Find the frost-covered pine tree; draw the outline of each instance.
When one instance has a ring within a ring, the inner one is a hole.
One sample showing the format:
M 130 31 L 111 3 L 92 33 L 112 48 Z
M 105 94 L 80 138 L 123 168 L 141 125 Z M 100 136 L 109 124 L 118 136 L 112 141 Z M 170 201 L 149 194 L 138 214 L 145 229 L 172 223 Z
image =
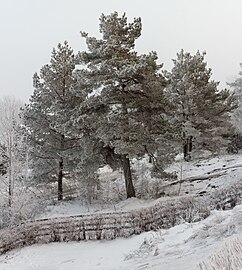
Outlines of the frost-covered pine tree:
M 233 112 L 231 115 L 231 120 L 234 127 L 236 131 L 236 133 L 241 135 L 242 133 L 242 71 L 241 72 L 240 70 L 239 75 L 233 82 L 227 84 L 232 88 L 232 89 L 234 92 L 234 96 L 238 104 L 238 106 Z M 240 67 L 242 69 L 242 64 L 241 62 Z
M 173 60 L 174 66 L 171 71 L 166 76 L 169 81 L 169 85 L 166 90 L 167 96 L 175 106 L 173 122 L 177 127 L 183 147 L 184 159 L 189 160 L 194 143 L 201 147 L 201 146 L 209 149 L 213 149 L 221 143 L 221 137 L 226 131 L 229 126 L 229 113 L 235 108 L 234 103 L 234 99 L 226 89 L 219 91 L 218 88 L 219 83 L 211 79 L 212 72 L 210 68 L 207 68 L 207 64 L 204 60 L 205 52 L 201 54 L 199 50 L 194 56 L 182 50 L 177 55 L 177 59 Z
M 75 80 L 73 73 L 75 66 L 75 57 L 73 51 L 66 41 L 63 45 L 59 44 L 57 49 L 53 50 L 50 63 L 42 67 L 40 71 L 40 75 L 34 74 L 33 80 L 34 92 L 30 99 L 29 103 L 26 107 L 24 111 L 25 126 L 29 136 L 31 147 L 30 155 L 31 159 L 32 178 L 39 181 L 52 181 L 57 182 L 58 190 L 58 200 L 63 200 L 63 178 L 71 177 L 71 174 L 74 173 L 76 165 L 78 161 L 80 148 L 79 139 L 78 135 L 73 135 L 65 125 L 70 116 L 70 109 L 74 107 L 79 100 L 75 99 L 71 92 L 75 84 Z
M 84 106 L 77 112 L 76 123 L 77 127 L 84 122 L 91 134 L 103 144 L 103 149 L 107 149 L 119 158 L 120 163 L 124 173 L 127 197 L 135 197 L 135 192 L 132 177 L 130 160 L 134 157 L 141 156 L 145 154 L 152 155 L 157 149 L 158 145 L 164 142 L 164 136 L 168 131 L 168 125 L 165 119 L 166 111 L 168 107 L 168 103 L 163 94 L 163 90 L 166 84 L 166 81 L 160 72 L 161 66 L 157 64 L 157 56 L 155 52 L 147 54 L 139 55 L 134 50 L 136 40 L 141 34 L 141 18 L 134 19 L 133 23 L 128 23 L 127 18 L 125 14 L 119 17 L 118 13 L 115 12 L 108 16 L 102 15 L 100 18 L 100 31 L 102 38 L 89 37 L 87 33 L 82 32 L 82 35 L 86 40 L 88 51 L 79 53 L 78 58 L 79 64 L 85 67 L 79 71 L 80 84 L 89 94 Z

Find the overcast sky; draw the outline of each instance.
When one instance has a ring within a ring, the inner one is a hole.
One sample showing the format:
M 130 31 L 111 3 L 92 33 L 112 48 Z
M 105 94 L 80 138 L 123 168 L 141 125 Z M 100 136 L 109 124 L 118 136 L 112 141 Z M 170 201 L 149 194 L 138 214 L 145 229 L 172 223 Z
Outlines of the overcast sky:
M 13 95 L 23 100 L 27 101 L 33 90 L 32 85 L 32 77 L 35 72 L 39 72 L 41 67 L 49 62 L 52 49 L 65 40 L 69 42 L 75 52 L 87 49 L 84 42 L 79 34 L 81 30 L 87 32 L 91 35 L 97 36 L 99 32 L 99 17 L 101 13 L 108 14 L 116 10 L 121 14 L 126 13 L 130 21 L 135 17 L 141 17 L 143 26 L 142 35 L 138 41 L 136 49 L 142 54 L 153 50 L 157 51 L 160 63 L 164 63 L 164 68 L 170 70 L 172 66 L 172 59 L 176 58 L 176 53 L 183 49 L 193 54 L 198 50 L 207 52 L 206 60 L 213 71 L 213 78 L 221 83 L 221 87 L 225 87 L 227 82 L 232 80 L 239 73 L 239 65 L 242 61 L 242 0 L 107 0 L 0 0 L 0 27 L 1 43 L 0 52 L 0 96 Z

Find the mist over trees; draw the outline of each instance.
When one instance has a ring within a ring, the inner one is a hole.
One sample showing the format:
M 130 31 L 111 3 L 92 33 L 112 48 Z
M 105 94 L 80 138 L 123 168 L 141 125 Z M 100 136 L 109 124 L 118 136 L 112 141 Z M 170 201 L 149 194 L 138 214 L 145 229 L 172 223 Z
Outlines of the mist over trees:
M 99 176 L 99 169 L 108 164 L 113 170 L 121 170 L 124 177 L 124 184 L 127 198 L 135 197 L 137 193 L 135 189 L 135 169 L 132 161 L 145 159 L 154 178 L 166 179 L 172 176 L 164 172 L 165 167 L 178 154 L 182 152 L 187 162 L 192 158 L 191 152 L 195 149 L 205 149 L 216 151 L 226 145 L 227 134 L 231 131 L 230 117 L 236 107 L 236 96 L 225 89 L 218 90 L 219 83 L 211 79 L 212 72 L 205 61 L 205 53 L 198 52 L 194 55 L 181 50 L 173 61 L 174 67 L 169 71 L 163 70 L 163 65 L 158 63 L 158 57 L 155 51 L 145 54 L 139 54 L 135 49 L 135 43 L 141 35 L 142 25 L 140 17 L 129 23 L 126 14 L 120 16 L 116 11 L 109 15 L 101 14 L 99 26 L 100 37 L 92 37 L 87 33 L 81 31 L 81 36 L 85 39 L 87 50 L 75 54 L 67 41 L 53 49 L 49 63 L 43 66 L 40 71 L 33 76 L 33 95 L 25 106 L 13 100 L 0 101 L 0 177 L 4 178 L 8 184 L 8 207 L 12 206 L 15 179 L 25 179 L 32 192 L 38 191 L 44 198 L 43 186 L 54 189 L 54 195 L 60 202 L 65 196 L 65 187 L 72 182 L 80 182 L 80 188 L 90 201 L 95 198 L 100 189 Z M 241 82 L 238 78 L 231 87 L 241 90 Z M 239 114 L 239 107 L 233 116 Z

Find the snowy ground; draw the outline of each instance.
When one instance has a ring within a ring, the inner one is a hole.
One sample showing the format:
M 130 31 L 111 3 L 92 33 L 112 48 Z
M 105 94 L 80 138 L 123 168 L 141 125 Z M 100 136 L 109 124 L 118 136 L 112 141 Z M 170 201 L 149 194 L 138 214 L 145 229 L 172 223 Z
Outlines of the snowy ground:
M 178 179 L 187 179 L 191 177 L 209 176 L 220 172 L 223 175 L 202 181 L 200 180 L 182 183 L 179 195 L 192 194 L 197 194 L 202 191 L 209 192 L 215 188 L 228 186 L 240 180 L 242 175 L 242 154 L 237 155 L 229 155 L 203 160 L 201 159 L 190 162 L 178 161 L 174 162 L 166 171 L 177 173 Z M 109 203 L 94 202 L 90 205 L 85 201 L 77 198 L 75 201 L 63 202 L 53 205 L 47 207 L 46 212 L 38 216 L 37 218 L 47 218 L 68 216 L 73 215 L 77 215 L 82 213 L 107 212 L 119 211 L 135 209 L 148 206 L 157 202 L 153 199 L 147 200 L 134 198 L 116 203 L 109 202 Z M 164 188 L 165 193 L 171 196 L 178 196 L 179 184 Z M 111 173 L 111 177 L 115 177 L 115 173 Z M 166 200 L 165 196 L 159 200 Z
M 176 172 L 178 179 L 186 179 L 197 178 L 197 181 L 189 181 L 182 183 L 179 195 L 190 194 L 197 194 L 204 191 L 209 192 L 215 188 L 223 187 L 224 188 L 232 185 L 241 179 L 242 171 L 242 153 L 237 155 L 227 155 L 219 156 L 214 158 L 204 159 L 195 160 L 190 162 L 180 161 L 174 162 L 166 171 L 172 172 Z M 177 194 L 179 188 L 179 184 L 172 187 L 170 187 L 164 192 L 166 193 L 172 196 L 172 195 Z M 206 177 L 213 176 L 217 175 L 216 177 L 212 177 L 205 180 L 199 180 L 200 177 Z
M 82 269 L 89 270 L 103 270 L 146 269 L 159 270 L 163 269 L 170 270 L 191 270 L 198 269 L 198 263 L 205 260 L 214 252 L 222 248 L 225 242 L 231 239 L 238 237 L 242 231 L 242 206 L 237 206 L 233 210 L 225 211 L 213 211 L 212 215 L 199 223 L 178 225 L 168 230 L 161 230 L 157 232 L 152 232 L 146 233 L 126 239 L 118 239 L 111 241 L 94 241 L 74 243 L 56 243 L 45 245 L 37 245 L 10 252 L 0 257 L 0 270 L 78 270 Z
M 143 269 L 160 270 L 164 269 L 169 270 L 178 270 L 199 269 L 198 264 L 202 261 L 206 261 L 211 254 L 219 250 L 231 239 L 237 238 L 241 240 L 242 226 L 242 205 L 236 207 L 232 210 L 226 211 L 213 211 L 210 217 L 198 223 L 190 224 L 183 224 L 172 228 L 168 230 L 161 230 L 157 232 L 150 232 L 146 233 L 126 239 L 118 239 L 111 241 L 94 241 L 75 243 L 56 243 L 45 245 L 36 245 L 34 246 L 12 251 L 0 257 L 0 270 L 67 270 L 71 269 L 76 270 L 106 270 Z M 202 181 L 186 182 L 182 184 L 181 195 L 186 193 L 195 194 L 204 190 L 207 192 L 212 189 L 212 185 L 216 187 L 230 185 L 240 180 L 242 173 L 242 155 L 228 155 L 223 157 L 204 160 L 199 160 L 187 163 L 180 161 L 175 162 L 168 170 L 173 172 L 176 171 L 178 176 L 184 179 L 191 177 L 196 177 L 218 173 L 223 173 L 217 177 Z M 47 212 L 38 217 L 47 217 L 48 218 L 60 216 L 76 215 L 85 212 L 101 212 L 127 210 L 146 206 L 156 202 L 153 200 L 148 200 L 130 199 L 116 204 L 111 204 L 101 205 L 97 203 L 90 206 L 79 200 L 72 202 L 65 202 L 49 207 Z M 179 185 L 171 187 L 167 192 L 172 194 L 176 194 Z

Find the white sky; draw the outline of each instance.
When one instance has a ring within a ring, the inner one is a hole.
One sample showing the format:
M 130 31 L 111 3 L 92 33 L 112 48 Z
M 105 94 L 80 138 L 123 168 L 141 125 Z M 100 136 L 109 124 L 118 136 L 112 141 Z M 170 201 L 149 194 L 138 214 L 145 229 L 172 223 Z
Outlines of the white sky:
M 34 72 L 38 72 L 43 65 L 49 62 L 52 49 L 67 39 L 75 52 L 87 49 L 79 33 L 82 30 L 92 35 L 98 35 L 99 25 L 99 17 L 101 13 L 108 14 L 116 10 L 121 14 L 125 11 L 130 21 L 135 17 L 141 17 L 143 25 L 142 36 L 138 41 L 136 49 L 142 53 L 154 50 L 158 52 L 159 62 L 164 63 L 164 68 L 170 70 L 172 63 L 171 59 L 176 58 L 176 53 L 183 49 L 193 54 L 198 50 L 207 52 L 206 60 L 213 71 L 214 79 L 221 82 L 221 87 L 225 87 L 227 81 L 231 81 L 239 72 L 239 64 L 242 60 L 242 0 L 131 0 L 0 0 L 0 33 L 1 37 L 0 50 L 0 97 L 6 95 L 14 95 L 22 100 L 27 101 L 33 90 L 32 85 L 32 77 Z

